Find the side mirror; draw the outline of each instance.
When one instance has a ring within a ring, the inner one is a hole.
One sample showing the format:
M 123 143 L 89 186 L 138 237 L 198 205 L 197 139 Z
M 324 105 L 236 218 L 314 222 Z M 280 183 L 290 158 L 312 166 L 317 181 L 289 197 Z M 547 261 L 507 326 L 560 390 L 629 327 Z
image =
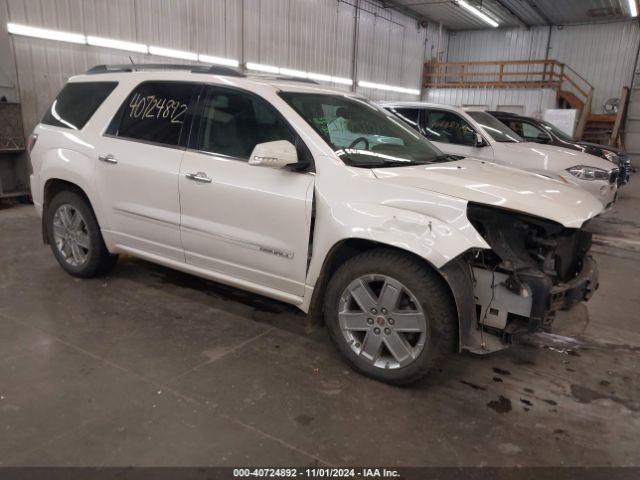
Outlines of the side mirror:
M 262 166 L 274 168 L 282 168 L 297 163 L 298 159 L 296 148 L 291 142 L 284 140 L 275 141 L 258 144 L 254 147 L 249 159 L 249 165 Z
M 481 134 L 480 134 L 476 132 L 474 135 L 474 144 L 473 146 L 477 148 L 485 147 L 487 145 L 486 144 Z
M 547 144 L 551 143 L 549 137 L 543 134 L 539 134 L 536 139 L 534 139 L 535 142 L 543 144 Z

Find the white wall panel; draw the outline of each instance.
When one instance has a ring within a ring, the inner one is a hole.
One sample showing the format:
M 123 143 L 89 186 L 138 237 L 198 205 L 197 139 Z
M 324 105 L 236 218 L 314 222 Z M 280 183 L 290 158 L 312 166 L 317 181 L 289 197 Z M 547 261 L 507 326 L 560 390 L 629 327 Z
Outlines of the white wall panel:
M 423 99 L 428 102 L 460 106 L 485 106 L 490 110 L 498 110 L 498 106 L 522 106 L 526 115 L 541 118 L 544 110 L 555 107 L 555 92 L 551 90 L 533 89 L 491 89 L 485 88 L 481 89 L 427 89 Z
M 449 42 L 447 56 L 447 61 L 517 60 L 544 59 L 548 32 L 548 28 L 542 27 L 527 30 L 518 28 L 512 29 L 486 30 L 455 32 L 449 33 Z
M 438 26 L 419 27 L 418 22 L 392 9 L 385 9 L 376 0 L 0 0 L 6 16 L 0 28 L 4 30 L 7 21 L 23 24 L 124 40 L 236 59 L 242 62 L 255 62 L 349 78 L 353 76 L 354 35 L 356 31 L 356 5 L 359 9 L 357 63 L 358 79 L 373 82 L 419 89 L 425 49 L 445 51 L 446 45 L 446 29 L 440 34 Z M 15 51 L 15 60 L 26 131 L 32 128 L 69 76 L 82 73 L 92 66 L 103 63 L 129 63 L 129 56 L 135 61 L 161 63 L 185 63 L 178 60 L 14 36 L 9 47 L 0 50 Z M 416 95 L 407 95 L 368 89 L 357 90 L 376 99 L 416 99 Z
M 615 23 L 585 26 L 567 26 L 560 30 L 553 28 L 552 32 L 550 57 L 571 66 L 575 70 L 595 87 L 593 105 L 593 111 L 599 113 L 603 112 L 603 105 L 608 98 L 619 97 L 622 86 L 631 86 L 635 58 L 640 38 L 640 24 L 636 22 L 620 22 Z
M 544 59 L 549 40 L 549 58 L 568 64 L 595 87 L 593 109 L 597 113 L 602 112 L 602 106 L 606 99 L 619 96 L 622 86 L 630 84 L 634 61 L 640 38 L 640 26 L 636 20 L 614 23 L 553 27 L 549 37 L 549 27 L 537 27 L 529 29 L 509 29 L 455 32 L 450 33 L 447 61 Z

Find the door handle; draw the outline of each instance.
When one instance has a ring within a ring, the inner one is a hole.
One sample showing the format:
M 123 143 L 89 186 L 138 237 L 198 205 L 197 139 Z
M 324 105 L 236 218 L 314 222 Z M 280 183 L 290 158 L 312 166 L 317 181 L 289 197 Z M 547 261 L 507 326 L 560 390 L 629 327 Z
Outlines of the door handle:
M 111 154 L 106 154 L 108 155 L 102 155 L 98 156 L 98 160 L 106 163 L 117 164 L 118 162 L 116 158 Z
M 197 182 L 204 183 L 210 183 L 212 182 L 212 178 L 208 177 L 206 173 L 202 172 L 199 172 L 195 173 L 189 173 L 185 174 L 186 178 Z

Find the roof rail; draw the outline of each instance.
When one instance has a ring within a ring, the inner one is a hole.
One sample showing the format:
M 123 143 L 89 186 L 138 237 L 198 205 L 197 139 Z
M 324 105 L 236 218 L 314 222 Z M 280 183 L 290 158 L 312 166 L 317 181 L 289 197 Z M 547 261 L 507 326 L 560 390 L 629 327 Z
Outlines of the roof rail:
M 278 76 L 274 78 L 278 79 L 276 80 L 288 81 L 305 83 L 319 85 L 319 82 L 318 82 L 314 80 L 305 78 L 289 76 Z
M 245 77 L 242 73 L 235 69 L 229 67 L 219 66 L 199 66 L 179 64 L 123 64 L 119 65 L 97 65 L 88 70 L 85 74 L 99 74 L 121 72 L 129 72 L 149 70 L 187 70 L 193 73 L 199 73 L 220 75 L 238 77 Z
M 299 77 L 290 76 L 274 74 L 270 73 L 258 72 L 249 71 L 247 75 L 249 78 L 262 80 L 279 81 L 297 82 L 310 84 L 321 85 L 316 81 L 311 79 Z
M 217 75 L 237 77 L 246 77 L 243 73 L 238 70 L 234 68 L 223 66 L 215 66 L 198 66 L 192 69 L 192 73 L 200 73 Z

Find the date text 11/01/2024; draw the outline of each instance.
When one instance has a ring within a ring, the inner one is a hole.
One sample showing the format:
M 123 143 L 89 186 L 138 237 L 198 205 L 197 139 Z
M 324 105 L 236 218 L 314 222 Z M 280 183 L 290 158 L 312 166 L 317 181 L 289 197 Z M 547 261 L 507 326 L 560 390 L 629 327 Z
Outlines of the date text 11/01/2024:
M 233 478 L 253 477 L 262 478 L 368 478 L 394 478 L 400 476 L 399 472 L 393 469 L 379 468 L 307 468 L 303 469 L 291 468 L 256 468 L 252 469 L 233 469 Z

